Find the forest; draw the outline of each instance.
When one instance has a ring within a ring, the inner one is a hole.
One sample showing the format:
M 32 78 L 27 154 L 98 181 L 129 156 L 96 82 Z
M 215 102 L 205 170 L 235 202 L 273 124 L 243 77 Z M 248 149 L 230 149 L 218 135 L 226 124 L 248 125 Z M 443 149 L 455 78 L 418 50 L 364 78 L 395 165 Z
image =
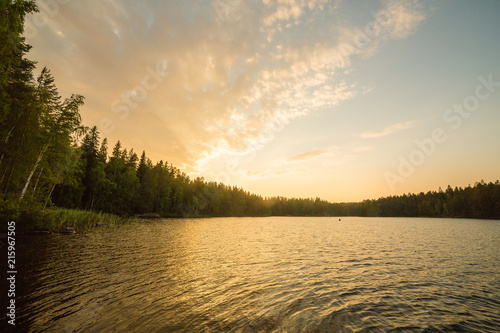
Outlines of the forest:
M 77 94 L 64 98 L 59 95 L 54 78 L 47 68 L 43 68 L 38 76 L 34 77 L 36 62 L 27 59 L 26 55 L 30 48 L 22 35 L 25 15 L 38 9 L 33 1 L 2 1 L 0 18 L 0 215 L 3 221 L 14 219 L 29 220 L 38 212 L 59 208 L 92 211 L 127 216 L 145 213 L 156 213 L 164 217 L 233 216 L 353 216 L 454 217 L 500 219 L 500 182 L 491 183 L 479 182 L 465 188 L 452 188 L 424 193 L 394 196 L 354 203 L 331 203 L 319 198 L 305 198 L 263 197 L 222 183 L 208 182 L 201 178 L 192 179 L 178 168 L 165 161 L 152 162 L 143 151 L 139 156 L 132 148 L 126 149 L 118 140 L 109 153 L 107 138 L 101 138 L 97 127 L 87 128 L 82 123 L 80 110 L 85 98 Z

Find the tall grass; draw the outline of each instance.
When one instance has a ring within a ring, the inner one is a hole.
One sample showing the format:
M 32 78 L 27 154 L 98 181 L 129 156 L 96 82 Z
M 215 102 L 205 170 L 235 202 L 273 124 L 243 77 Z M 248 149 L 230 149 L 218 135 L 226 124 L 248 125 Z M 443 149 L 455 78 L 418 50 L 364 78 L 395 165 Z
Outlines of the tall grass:
M 0 222 L 0 233 L 6 232 L 7 225 L 7 221 L 16 221 L 16 230 L 21 233 L 30 233 L 34 231 L 46 230 L 52 232 L 58 232 L 68 227 L 74 228 L 78 232 L 95 227 L 111 226 L 131 222 L 137 219 L 117 216 L 112 214 L 91 211 L 53 207 L 44 210 L 41 204 L 34 200 L 27 199 L 22 201 L 10 199 L 0 193 Z
M 52 208 L 44 211 L 41 216 L 35 223 L 34 228 L 39 230 L 42 229 L 47 229 L 51 232 L 57 232 L 67 227 L 71 227 L 75 229 L 75 231 L 79 232 L 98 226 L 109 226 L 122 224 L 127 221 L 132 220 L 127 218 L 121 217 L 111 214 L 89 211 L 58 208 Z

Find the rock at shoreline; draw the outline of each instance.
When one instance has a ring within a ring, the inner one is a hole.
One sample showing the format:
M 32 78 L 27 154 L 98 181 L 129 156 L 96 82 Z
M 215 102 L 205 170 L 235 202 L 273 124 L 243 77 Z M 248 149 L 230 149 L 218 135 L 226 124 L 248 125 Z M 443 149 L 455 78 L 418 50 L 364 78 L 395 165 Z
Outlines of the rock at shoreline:
M 75 233 L 75 229 L 72 227 L 67 227 L 63 228 L 60 232 L 62 234 L 73 234 Z

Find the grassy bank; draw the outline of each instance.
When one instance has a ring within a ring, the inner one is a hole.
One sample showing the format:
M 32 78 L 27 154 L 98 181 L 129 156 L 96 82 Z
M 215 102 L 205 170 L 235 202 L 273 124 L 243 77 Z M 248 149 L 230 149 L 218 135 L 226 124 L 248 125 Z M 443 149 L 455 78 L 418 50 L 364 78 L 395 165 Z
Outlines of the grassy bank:
M 38 231 L 58 232 L 68 227 L 74 228 L 75 232 L 81 232 L 95 227 L 99 227 L 119 225 L 135 220 L 135 218 L 128 218 L 106 213 L 82 210 L 59 208 L 55 207 L 44 210 L 33 208 L 23 208 L 16 207 L 7 211 L 4 209 L 1 213 L 3 221 L 16 221 L 16 228 L 19 233 L 30 233 Z
M 41 219 L 35 222 L 34 228 L 38 230 L 44 229 L 54 233 L 68 227 L 72 227 L 78 232 L 80 232 L 98 226 L 107 226 L 123 224 L 125 222 L 130 219 L 111 214 L 90 211 L 76 210 L 72 209 L 52 208 L 53 209 L 48 209 L 42 213 Z

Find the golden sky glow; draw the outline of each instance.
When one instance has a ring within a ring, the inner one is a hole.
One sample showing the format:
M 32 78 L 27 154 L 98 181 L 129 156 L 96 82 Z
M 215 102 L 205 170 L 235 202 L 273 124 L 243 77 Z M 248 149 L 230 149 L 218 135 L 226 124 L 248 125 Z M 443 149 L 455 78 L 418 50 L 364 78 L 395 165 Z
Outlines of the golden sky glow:
M 29 57 L 52 70 L 63 96 L 76 92 L 87 97 L 82 113 L 86 126 L 97 125 L 112 147 L 117 140 L 139 153 L 144 150 L 153 161 L 166 160 L 193 175 L 238 186 L 263 196 L 320 197 L 333 201 L 350 201 L 411 192 L 425 191 L 448 185 L 464 186 L 482 179 L 489 181 L 500 179 L 500 111 L 500 41 L 498 37 L 500 1 L 393 1 L 261 0 L 121 1 L 39 0 L 40 13 L 27 18 L 26 35 L 33 48 Z

